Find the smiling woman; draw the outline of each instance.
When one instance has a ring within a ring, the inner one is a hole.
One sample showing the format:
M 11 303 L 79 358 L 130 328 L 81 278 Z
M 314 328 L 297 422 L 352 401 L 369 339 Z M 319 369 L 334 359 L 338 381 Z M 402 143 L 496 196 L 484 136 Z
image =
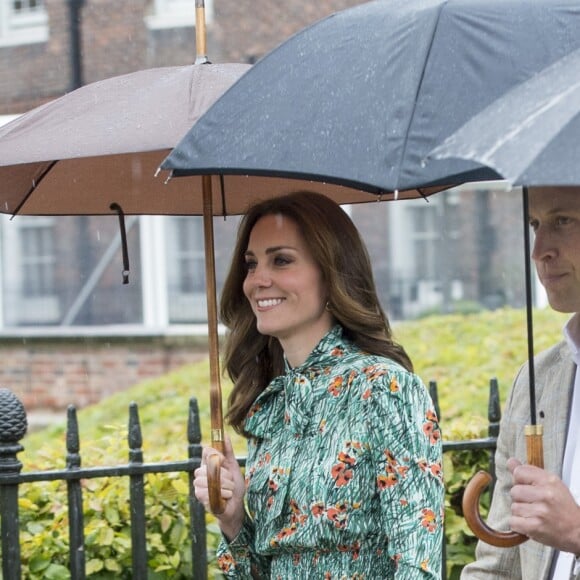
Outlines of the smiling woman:
M 350 217 L 333 201 L 320 194 L 301 192 L 264 201 L 250 208 L 241 223 L 231 265 L 221 297 L 221 318 L 228 330 L 224 364 L 234 383 L 227 416 L 231 426 L 249 439 L 245 482 L 228 441 L 221 471 L 222 496 L 226 501 L 225 511 L 218 518 L 223 537 L 218 552 L 219 565 L 228 578 L 323 578 L 338 577 L 432 579 L 440 578 L 443 498 L 440 431 L 432 402 L 404 349 L 393 341 L 388 320 L 378 300 L 367 251 Z M 204 463 L 195 476 L 196 497 L 208 506 L 207 471 Z M 203 463 L 217 451 L 205 448 Z

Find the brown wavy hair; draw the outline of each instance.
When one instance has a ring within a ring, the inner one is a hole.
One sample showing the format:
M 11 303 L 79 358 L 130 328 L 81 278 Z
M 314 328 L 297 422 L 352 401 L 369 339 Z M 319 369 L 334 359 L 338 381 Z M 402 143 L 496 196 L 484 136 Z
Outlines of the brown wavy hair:
M 365 352 L 388 357 L 412 372 L 412 363 L 402 346 L 394 342 L 388 320 L 378 300 L 368 252 L 353 222 L 340 206 L 324 195 L 306 191 L 302 191 L 262 201 L 251 207 L 241 221 L 230 268 L 221 294 L 220 309 L 221 320 L 228 329 L 224 351 L 224 368 L 234 384 L 229 400 L 229 406 L 226 418 L 237 432 L 242 433 L 245 419 L 250 406 L 272 379 L 284 372 L 283 351 L 277 339 L 259 333 L 251 307 L 243 292 L 243 283 L 246 275 L 245 256 L 253 226 L 264 216 L 281 214 L 297 224 L 314 259 L 321 271 L 328 293 L 328 306 L 335 320 L 343 326 L 346 336 Z

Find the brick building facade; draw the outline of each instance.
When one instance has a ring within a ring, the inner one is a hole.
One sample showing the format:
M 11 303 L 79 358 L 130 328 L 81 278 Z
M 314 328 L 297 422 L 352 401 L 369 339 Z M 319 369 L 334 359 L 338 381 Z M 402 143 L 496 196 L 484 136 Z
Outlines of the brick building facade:
M 159 283 L 142 273 L 150 256 L 139 247 L 157 226 L 139 221 L 129 233 L 133 284 L 128 288 L 119 286 L 121 265 L 118 255 L 104 266 L 95 285 L 87 284 L 116 232 L 115 224 L 99 222 L 97 218 L 67 218 L 46 222 L 51 231 L 53 283 L 59 286 L 58 307 L 53 313 L 45 302 L 21 301 L 22 287 L 13 285 L 13 270 L 20 268 L 22 254 L 11 251 L 19 232 L 12 233 L 7 222 L 2 223 L 3 316 L 0 324 L 1 386 L 12 388 L 29 409 L 63 410 L 70 403 L 83 406 L 145 378 L 157 376 L 187 362 L 198 360 L 204 346 L 188 337 L 198 314 L 181 315 L 179 306 L 193 286 L 186 284 L 179 300 L 165 296 L 166 305 L 148 306 L 142 298 L 150 283 Z M 516 273 L 522 269 L 521 254 L 513 250 L 521 241 L 516 199 L 485 187 L 475 195 L 465 190 L 450 196 L 448 204 L 442 194 L 433 197 L 428 205 L 354 206 L 350 210 L 369 247 L 383 303 L 394 318 L 402 318 L 459 298 L 491 306 L 506 303 L 519 305 L 522 295 Z M 43 10 L 44 41 L 13 41 L 0 21 L 0 115 L 19 114 L 68 92 L 77 85 L 150 67 L 192 64 L 195 59 L 195 0 L 36 0 L 22 3 L 0 0 L 13 6 L 24 5 Z M 354 0 L 291 0 L 206 0 L 208 58 L 213 62 L 253 62 L 301 28 L 336 11 L 362 3 Z M 187 271 L 198 271 L 200 248 L 190 239 L 187 251 L 178 249 L 180 224 L 173 222 L 167 227 L 175 238 L 167 242 L 167 261 L 179 250 Z M 217 235 L 218 286 L 227 265 L 236 220 Z M 403 216 L 409 225 L 402 240 L 392 232 Z M 190 233 L 200 225 L 192 221 L 183 229 Z M 80 42 L 80 54 L 71 52 L 76 37 Z M 178 269 L 175 285 L 186 275 Z M 421 265 L 429 251 L 433 260 Z M 441 241 L 439 234 L 446 231 L 448 239 Z M 76 9 L 81 18 L 70 21 Z M 87 294 L 78 308 L 80 294 Z

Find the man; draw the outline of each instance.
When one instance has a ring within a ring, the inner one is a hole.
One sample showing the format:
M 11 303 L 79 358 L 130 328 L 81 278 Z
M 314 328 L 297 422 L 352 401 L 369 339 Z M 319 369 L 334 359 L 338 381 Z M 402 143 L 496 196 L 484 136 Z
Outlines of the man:
M 551 307 L 558 311 L 574 313 L 564 329 L 564 340 L 535 358 L 537 417 L 544 430 L 544 469 L 523 464 L 526 460 L 524 426 L 530 422 L 527 364 L 520 370 L 510 393 L 502 420 L 496 455 L 498 479 L 487 524 L 499 531 L 513 530 L 531 538 L 519 546 L 511 548 L 495 548 L 480 541 L 476 552 L 477 560 L 463 569 L 462 580 L 471 580 L 508 578 L 512 580 L 580 580 L 580 478 L 580 373 L 577 366 L 580 361 L 580 188 L 549 188 L 529 189 L 530 224 L 536 233 L 532 255 L 541 282 L 545 288 Z

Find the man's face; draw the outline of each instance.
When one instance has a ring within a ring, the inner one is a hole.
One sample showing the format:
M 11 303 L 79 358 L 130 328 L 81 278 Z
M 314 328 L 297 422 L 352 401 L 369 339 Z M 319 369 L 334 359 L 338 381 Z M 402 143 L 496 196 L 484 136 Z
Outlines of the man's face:
M 556 310 L 562 312 L 580 312 L 580 187 L 543 187 L 529 189 L 529 203 L 530 223 L 535 233 L 535 237 L 532 254 L 540 280 L 546 290 L 550 305 Z

